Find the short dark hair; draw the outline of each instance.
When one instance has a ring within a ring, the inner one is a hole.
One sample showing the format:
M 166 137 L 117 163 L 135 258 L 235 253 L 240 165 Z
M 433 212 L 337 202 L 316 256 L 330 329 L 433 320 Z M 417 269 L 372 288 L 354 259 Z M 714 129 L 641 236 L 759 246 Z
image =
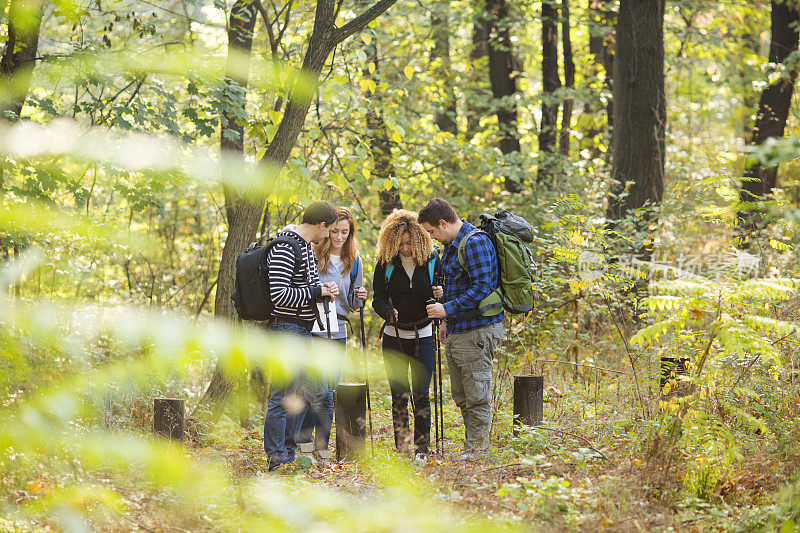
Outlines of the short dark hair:
M 457 213 L 451 205 L 445 200 L 441 198 L 436 198 L 429 201 L 427 205 L 419 211 L 418 220 L 419 224 L 427 223 L 433 226 L 438 226 L 441 219 L 449 223 L 456 223 L 459 219 Z
M 328 201 L 316 201 L 307 206 L 303 214 L 301 223 L 316 225 L 322 223 L 329 225 L 334 224 L 337 220 L 337 215 L 334 207 Z

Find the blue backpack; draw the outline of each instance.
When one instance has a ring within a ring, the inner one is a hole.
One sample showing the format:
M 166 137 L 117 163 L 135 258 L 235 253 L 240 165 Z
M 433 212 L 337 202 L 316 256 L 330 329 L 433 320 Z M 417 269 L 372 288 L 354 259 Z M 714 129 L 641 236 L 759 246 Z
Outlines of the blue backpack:
M 428 262 L 428 268 L 430 281 L 432 287 L 434 284 L 434 274 L 436 255 L 433 255 Z M 388 290 L 389 281 L 394 270 L 394 264 L 390 263 L 387 267 L 385 275 L 385 279 L 386 285 Z

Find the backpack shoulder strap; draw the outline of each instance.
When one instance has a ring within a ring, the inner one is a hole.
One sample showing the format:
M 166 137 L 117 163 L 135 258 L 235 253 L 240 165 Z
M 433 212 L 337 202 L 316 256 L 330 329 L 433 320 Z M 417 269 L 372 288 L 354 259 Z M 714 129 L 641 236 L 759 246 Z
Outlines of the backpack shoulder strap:
M 294 270 L 297 271 L 302 257 L 302 249 L 300 243 L 294 238 L 287 235 L 279 236 L 271 240 L 266 246 L 266 256 L 275 245 L 282 243 L 290 245 L 294 254 L 295 262 Z
M 360 263 L 360 256 L 357 256 L 350 273 L 350 286 L 351 290 L 353 289 L 355 284 L 358 271 Z
M 467 233 L 463 239 L 460 242 L 457 249 L 458 261 L 462 268 L 465 268 L 465 264 L 464 251 L 466 247 L 467 242 L 473 235 L 481 233 L 486 234 L 486 232 L 482 230 L 475 228 Z
M 389 282 L 395 266 L 393 263 L 389 263 L 386 268 L 385 277 L 385 281 L 387 285 L 387 287 Z
M 428 269 L 431 286 L 435 285 L 434 284 L 434 276 L 435 264 L 437 257 L 438 256 L 432 255 L 428 262 Z

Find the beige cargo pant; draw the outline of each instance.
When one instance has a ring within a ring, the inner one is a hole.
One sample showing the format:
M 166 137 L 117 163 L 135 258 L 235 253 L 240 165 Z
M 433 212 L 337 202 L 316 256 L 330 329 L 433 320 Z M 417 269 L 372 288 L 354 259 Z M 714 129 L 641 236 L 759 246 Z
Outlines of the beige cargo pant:
M 503 338 L 504 332 L 502 321 L 461 333 L 447 334 L 445 350 L 451 381 L 452 398 L 463 414 L 465 430 L 465 450 L 478 451 L 487 449 L 489 444 L 489 431 L 491 423 L 491 375 L 494 350 Z

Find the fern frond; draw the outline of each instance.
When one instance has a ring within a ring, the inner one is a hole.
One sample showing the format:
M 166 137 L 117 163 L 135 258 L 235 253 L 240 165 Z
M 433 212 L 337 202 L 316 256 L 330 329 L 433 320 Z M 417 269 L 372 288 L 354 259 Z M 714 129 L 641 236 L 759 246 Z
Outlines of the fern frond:
M 682 320 L 676 317 L 667 320 L 655 323 L 640 330 L 632 337 L 630 341 L 632 345 L 643 346 L 647 344 L 653 344 L 671 328 L 674 327 L 677 329 L 682 325 Z

